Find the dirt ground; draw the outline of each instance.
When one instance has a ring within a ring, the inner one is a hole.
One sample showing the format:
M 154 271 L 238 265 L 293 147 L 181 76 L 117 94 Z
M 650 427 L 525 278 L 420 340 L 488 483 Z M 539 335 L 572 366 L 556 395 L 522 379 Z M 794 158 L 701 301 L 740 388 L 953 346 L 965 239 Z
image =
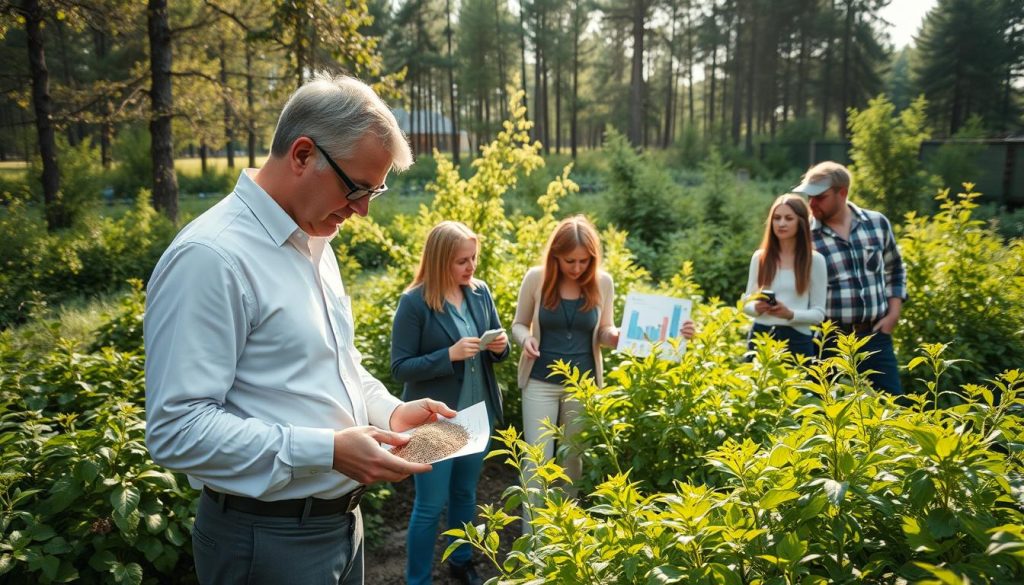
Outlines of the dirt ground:
M 408 521 L 412 510 L 414 491 L 413 481 L 408 479 L 392 486 L 395 492 L 386 502 L 383 512 L 383 535 L 367 543 L 365 559 L 365 584 L 370 585 L 405 585 L 404 572 L 406 560 L 406 537 Z M 502 462 L 501 457 L 486 461 L 478 486 L 478 505 L 497 503 L 504 489 L 517 479 L 514 470 Z M 439 585 L 450 583 L 447 568 L 440 560 L 447 545 L 447 538 L 440 535 L 447 528 L 439 525 L 434 560 L 434 584 Z M 521 535 L 521 528 L 517 521 L 505 529 L 501 536 L 501 550 L 509 551 L 513 541 Z M 474 551 L 474 560 L 478 571 L 485 580 L 498 574 L 496 569 L 485 559 Z

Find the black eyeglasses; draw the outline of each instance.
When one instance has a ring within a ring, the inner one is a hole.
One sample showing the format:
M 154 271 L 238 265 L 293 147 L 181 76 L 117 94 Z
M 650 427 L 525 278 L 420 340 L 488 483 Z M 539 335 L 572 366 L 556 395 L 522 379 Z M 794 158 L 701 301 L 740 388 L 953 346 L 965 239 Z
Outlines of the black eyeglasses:
M 386 184 L 376 188 L 364 187 L 359 186 L 354 183 L 335 162 L 327 152 L 314 141 L 311 139 L 314 145 L 323 155 L 328 163 L 345 185 L 350 191 L 346 197 L 350 201 L 356 201 L 368 197 L 371 202 L 389 189 Z

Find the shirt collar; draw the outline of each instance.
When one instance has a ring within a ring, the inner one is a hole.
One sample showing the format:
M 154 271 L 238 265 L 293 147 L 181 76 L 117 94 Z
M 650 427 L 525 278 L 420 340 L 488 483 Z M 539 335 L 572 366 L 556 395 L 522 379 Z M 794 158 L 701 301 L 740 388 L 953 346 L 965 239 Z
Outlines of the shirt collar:
M 863 210 L 851 202 L 846 202 L 853 215 L 853 218 L 850 229 L 852 234 L 853 231 L 859 223 L 868 221 L 868 216 Z M 812 232 L 821 231 L 826 225 L 813 216 L 811 216 L 810 228 Z M 828 231 L 832 232 L 831 227 Z
M 241 173 L 234 191 L 239 198 L 251 211 L 277 246 L 283 245 L 297 229 L 301 231 L 296 223 L 264 189 L 254 182 L 251 176 L 257 169 L 244 169 Z

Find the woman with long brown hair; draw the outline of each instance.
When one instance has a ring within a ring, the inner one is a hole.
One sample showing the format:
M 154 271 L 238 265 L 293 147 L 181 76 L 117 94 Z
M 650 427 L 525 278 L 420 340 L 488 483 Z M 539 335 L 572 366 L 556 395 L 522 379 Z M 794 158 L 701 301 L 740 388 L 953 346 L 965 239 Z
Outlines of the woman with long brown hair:
M 753 350 L 752 338 L 758 333 L 766 333 L 776 339 L 786 341 L 791 352 L 808 357 L 815 355 L 811 326 L 823 322 L 826 297 L 827 275 L 824 257 L 813 249 L 810 230 L 808 205 L 798 195 L 786 194 L 776 198 L 769 212 L 761 245 L 754 253 L 751 260 L 745 297 L 749 299 L 744 306 L 744 312 L 755 318 L 748 340 L 748 347 Z

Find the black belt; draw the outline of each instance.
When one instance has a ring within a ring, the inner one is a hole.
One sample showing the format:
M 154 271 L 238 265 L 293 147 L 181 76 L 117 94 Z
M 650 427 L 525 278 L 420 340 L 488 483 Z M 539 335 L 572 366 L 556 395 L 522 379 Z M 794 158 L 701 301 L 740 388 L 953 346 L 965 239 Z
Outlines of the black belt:
M 843 332 L 848 334 L 855 333 L 863 333 L 872 331 L 877 321 L 864 321 L 866 322 L 852 323 L 841 323 L 837 324 L 838 329 Z
M 208 487 L 203 487 L 203 493 L 221 507 L 256 515 L 275 517 L 293 517 L 297 518 L 312 517 L 349 513 L 355 510 L 358 506 L 362 496 L 366 489 L 366 485 L 359 485 L 356 489 L 338 498 L 330 499 L 309 498 L 272 501 L 264 501 L 247 497 L 220 493 Z

